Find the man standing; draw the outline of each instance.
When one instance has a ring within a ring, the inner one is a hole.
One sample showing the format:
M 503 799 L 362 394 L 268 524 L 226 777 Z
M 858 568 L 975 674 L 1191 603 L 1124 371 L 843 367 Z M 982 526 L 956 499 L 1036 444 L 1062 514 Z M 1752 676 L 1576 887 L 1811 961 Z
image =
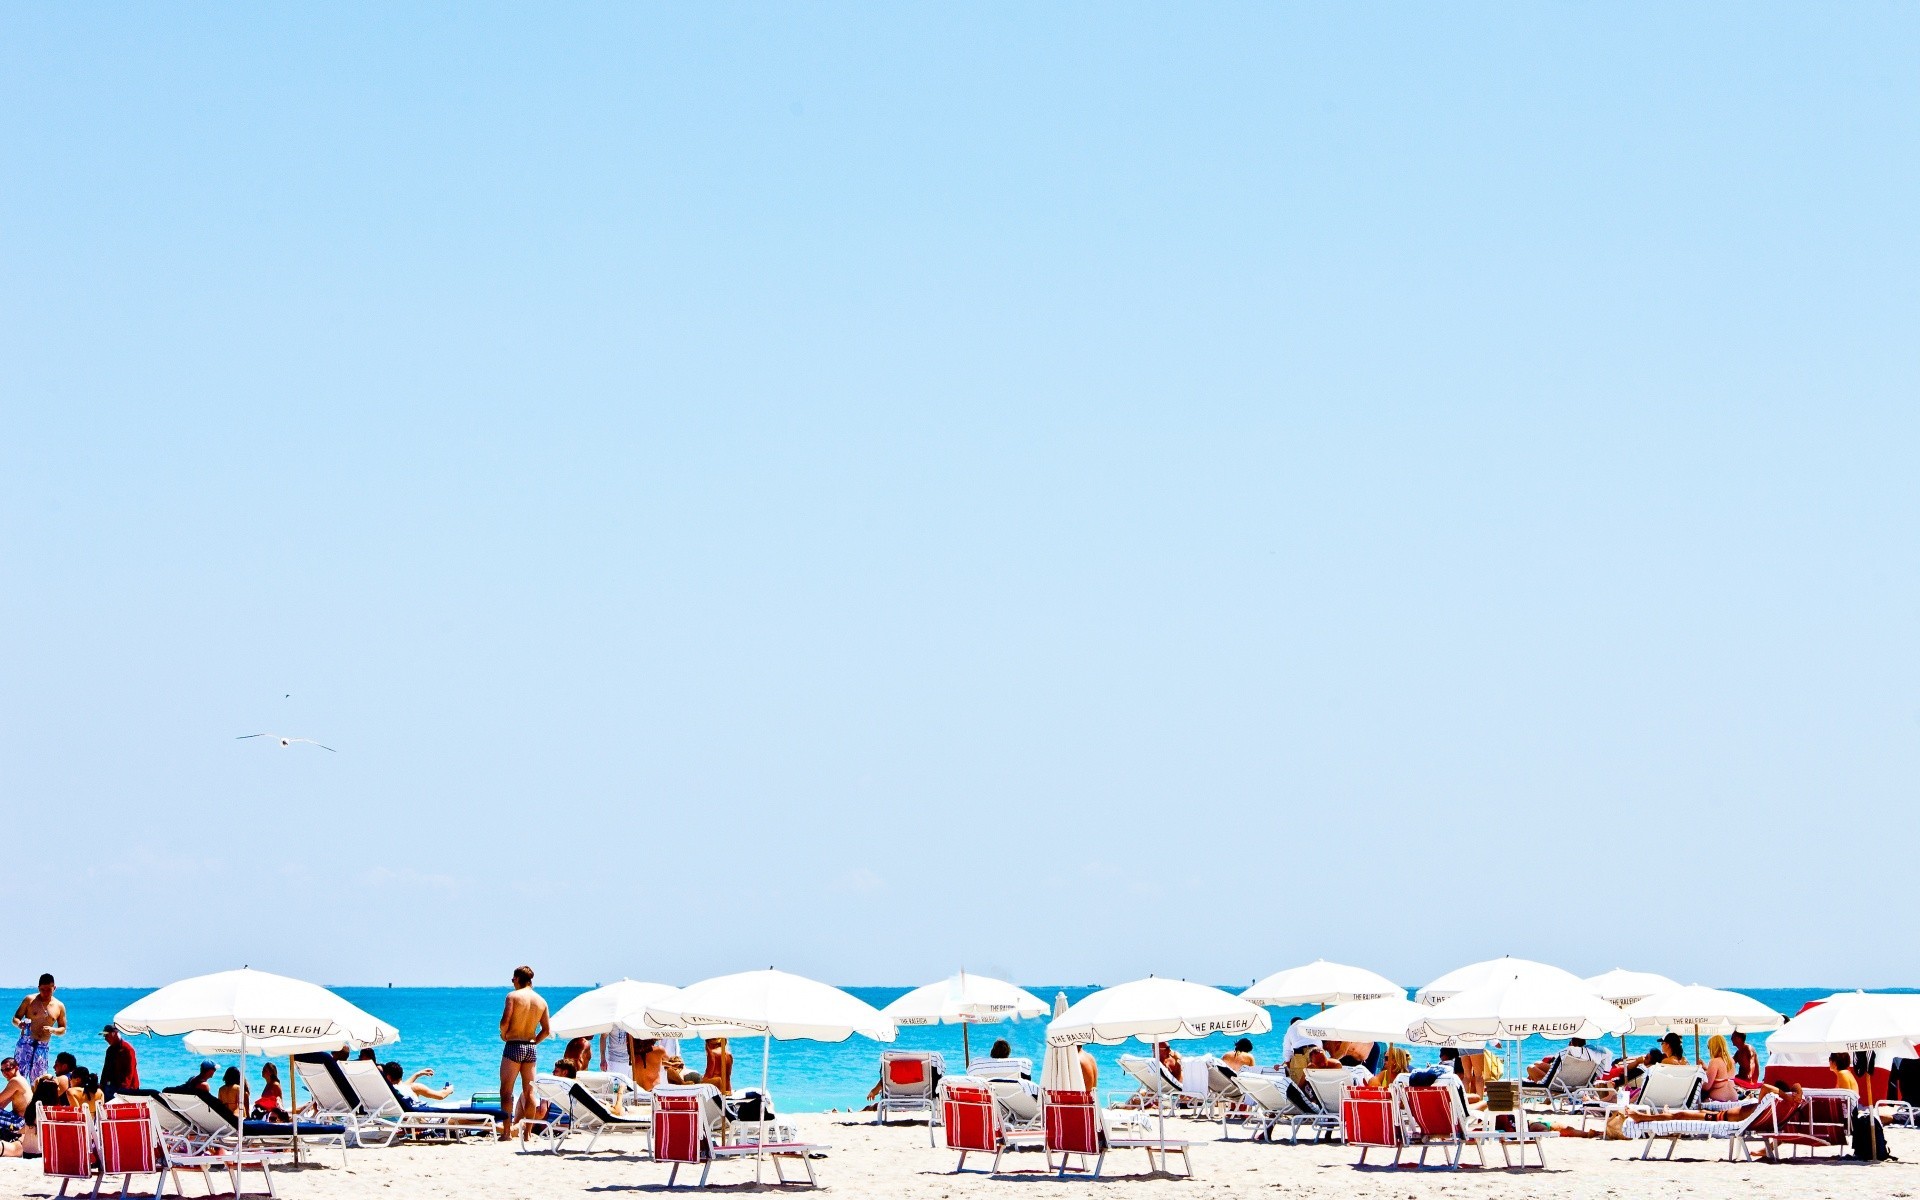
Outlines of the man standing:
M 543 1108 L 536 1099 L 535 1084 L 537 1045 L 550 1035 L 548 1005 L 532 987 L 534 972 L 530 966 L 522 965 L 513 971 L 513 990 L 507 995 L 499 1027 L 503 1048 L 500 1069 L 500 1100 L 503 1120 L 501 1140 L 510 1140 L 516 1114 L 528 1117 L 537 1116 Z M 514 1095 L 516 1082 L 520 1091 L 520 1102 L 516 1104 Z
M 115 1025 L 109 1024 L 104 1027 L 102 1035 L 107 1044 L 102 1068 L 99 1079 L 105 1098 L 112 1099 L 118 1092 L 140 1088 L 136 1054 L 131 1044 L 122 1039 Z
M 42 974 L 39 978 L 37 992 L 23 999 L 16 1009 L 12 1022 L 21 1030 L 14 1054 L 20 1073 L 31 1082 L 48 1073 L 50 1040 L 55 1036 L 64 1036 L 67 1031 L 67 1014 L 63 1003 L 54 997 L 55 981 L 51 974 Z

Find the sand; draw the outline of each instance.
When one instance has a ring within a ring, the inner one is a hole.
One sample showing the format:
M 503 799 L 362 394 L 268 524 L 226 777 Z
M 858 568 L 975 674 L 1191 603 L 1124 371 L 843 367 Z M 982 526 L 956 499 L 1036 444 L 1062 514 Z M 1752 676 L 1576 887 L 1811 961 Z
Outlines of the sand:
M 804 1137 L 832 1147 L 815 1165 L 823 1190 L 841 1197 L 1026 1200 L 1094 1195 L 1151 1196 L 1168 1200 L 1234 1194 L 1456 1200 L 1460 1197 L 1731 1197 L 1794 1200 L 1846 1196 L 1920 1197 L 1920 1131 L 1890 1130 L 1890 1148 L 1903 1161 L 1874 1164 L 1829 1159 L 1775 1164 L 1727 1162 L 1724 1145 L 1682 1144 L 1683 1162 L 1641 1162 L 1638 1144 L 1558 1139 L 1547 1143 L 1547 1171 L 1354 1169 L 1357 1153 L 1337 1145 L 1224 1143 L 1218 1124 L 1169 1120 L 1169 1134 L 1193 1141 L 1194 1181 L 1147 1176 L 1144 1152 L 1110 1154 L 1104 1179 L 1059 1181 L 1032 1172 L 1043 1165 L 1040 1153 L 1009 1154 L 1001 1177 L 952 1174 L 956 1155 L 929 1145 L 925 1123 L 874 1126 L 869 1115 L 823 1114 L 792 1117 Z M 604 1138 L 595 1155 L 527 1153 L 496 1143 L 349 1150 L 346 1170 L 338 1150 L 320 1153 L 318 1163 L 275 1171 L 278 1192 L 286 1200 L 364 1200 L 429 1197 L 463 1200 L 529 1200 L 664 1191 L 668 1170 L 631 1152 L 640 1139 L 621 1134 Z M 38 1161 L 0 1160 L 0 1196 L 46 1196 L 59 1188 L 40 1173 Z M 751 1163 L 727 1162 L 714 1166 L 710 1191 L 753 1191 Z M 198 1179 L 188 1176 L 188 1194 L 200 1194 Z M 968 1166 L 986 1167 L 991 1158 L 974 1156 Z M 258 1190 L 258 1175 L 248 1175 L 249 1190 Z

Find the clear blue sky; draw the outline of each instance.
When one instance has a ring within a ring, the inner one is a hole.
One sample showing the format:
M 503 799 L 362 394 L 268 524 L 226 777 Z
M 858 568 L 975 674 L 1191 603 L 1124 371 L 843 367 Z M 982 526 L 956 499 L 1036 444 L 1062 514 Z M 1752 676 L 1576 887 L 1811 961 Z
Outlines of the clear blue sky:
M 917 983 L 965 965 L 1040 983 L 1168 974 L 1234 981 L 1326 954 L 1418 983 L 1466 960 L 1512 951 L 1589 972 L 1620 965 L 1731 984 L 1920 984 L 1906 946 L 1858 903 L 1906 886 L 1920 755 L 1920 221 L 1920 8 L 1841 6 L 25 6 L 0 10 L 0 575 L 0 782 L 13 878 L 0 977 L 135 985 L 246 962 L 332 982 L 493 983 L 523 959 L 557 983 L 631 975 L 679 981 L 770 963 L 847 983 Z M 339 754 L 233 741 L 259 729 L 320 738 Z

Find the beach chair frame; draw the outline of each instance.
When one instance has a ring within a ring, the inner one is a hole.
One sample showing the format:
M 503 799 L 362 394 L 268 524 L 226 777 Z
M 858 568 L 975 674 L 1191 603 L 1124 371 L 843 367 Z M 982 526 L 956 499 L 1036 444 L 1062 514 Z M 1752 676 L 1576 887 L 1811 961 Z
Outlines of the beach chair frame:
M 875 1104 L 875 1124 L 887 1124 L 896 1115 L 924 1114 L 928 1122 L 929 1145 L 935 1144 L 933 1129 L 940 1116 L 936 1087 L 942 1060 L 934 1051 L 882 1051 L 879 1057 L 881 1092 Z

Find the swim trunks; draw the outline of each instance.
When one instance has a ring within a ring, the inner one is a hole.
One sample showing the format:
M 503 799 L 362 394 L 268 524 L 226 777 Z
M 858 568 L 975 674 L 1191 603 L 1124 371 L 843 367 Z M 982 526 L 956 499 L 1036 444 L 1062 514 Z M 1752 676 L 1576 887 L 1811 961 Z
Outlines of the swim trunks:
M 525 1041 L 508 1041 L 503 1045 L 502 1061 L 518 1063 L 534 1063 L 537 1059 L 537 1053 L 534 1043 Z
M 21 1074 L 30 1084 L 49 1073 L 49 1042 L 38 1042 L 33 1039 L 30 1031 L 23 1031 L 16 1045 L 14 1056 Z

